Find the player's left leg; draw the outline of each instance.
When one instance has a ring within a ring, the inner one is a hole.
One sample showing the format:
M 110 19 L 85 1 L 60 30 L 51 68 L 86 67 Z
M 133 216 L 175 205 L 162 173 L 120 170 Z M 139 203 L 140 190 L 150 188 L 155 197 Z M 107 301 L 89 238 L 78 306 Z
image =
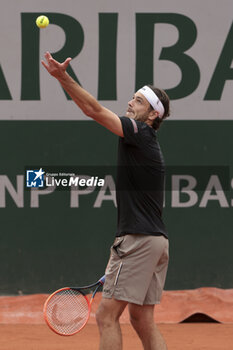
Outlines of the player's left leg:
M 119 319 L 127 304 L 127 302 L 113 299 L 102 298 L 102 300 L 96 314 L 96 318 L 99 329 L 100 335 L 100 350 L 122 350 L 122 338 L 120 326 Z
M 154 305 L 143 305 L 129 304 L 130 321 L 133 327 L 137 333 L 140 338 L 143 345 L 144 350 L 167 350 L 167 347 L 163 337 L 154 322 Z

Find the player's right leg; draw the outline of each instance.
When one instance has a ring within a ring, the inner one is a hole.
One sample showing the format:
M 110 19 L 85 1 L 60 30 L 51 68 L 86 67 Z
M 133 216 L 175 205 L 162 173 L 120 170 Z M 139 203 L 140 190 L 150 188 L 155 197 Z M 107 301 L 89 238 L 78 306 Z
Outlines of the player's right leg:
M 120 326 L 119 319 L 127 304 L 127 302 L 123 301 L 119 301 L 112 298 L 110 299 L 104 298 L 103 297 L 96 314 L 96 318 L 99 330 L 100 336 L 100 345 L 99 350 L 122 350 L 122 338 Z

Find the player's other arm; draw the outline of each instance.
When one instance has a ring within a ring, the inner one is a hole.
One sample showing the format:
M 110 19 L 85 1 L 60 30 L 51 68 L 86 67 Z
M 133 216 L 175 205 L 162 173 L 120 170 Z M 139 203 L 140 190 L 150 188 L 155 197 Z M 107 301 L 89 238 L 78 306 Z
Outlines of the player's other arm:
M 49 73 L 57 79 L 65 90 L 70 96 L 73 100 L 84 113 L 85 114 L 93 119 L 97 122 L 105 127 L 115 134 L 119 136 L 123 137 L 123 131 L 121 122 L 118 116 L 114 113 L 108 109 L 104 107 L 89 93 L 70 77 L 66 70 L 72 58 L 67 58 L 62 64 L 53 59 L 48 51 L 45 56 L 47 63 L 42 61 L 43 66 L 46 68 Z

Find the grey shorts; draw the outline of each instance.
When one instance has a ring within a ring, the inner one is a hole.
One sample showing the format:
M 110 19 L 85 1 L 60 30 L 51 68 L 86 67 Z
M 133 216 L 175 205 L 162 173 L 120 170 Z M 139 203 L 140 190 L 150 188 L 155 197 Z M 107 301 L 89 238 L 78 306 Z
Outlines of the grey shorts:
M 129 234 L 124 236 L 116 238 L 111 248 L 110 258 L 105 272 L 106 278 L 103 290 L 103 298 L 113 298 L 117 300 L 122 300 L 140 305 L 159 304 L 166 278 L 169 256 L 168 250 L 169 246 L 168 240 L 163 236 L 154 236 L 138 234 Z

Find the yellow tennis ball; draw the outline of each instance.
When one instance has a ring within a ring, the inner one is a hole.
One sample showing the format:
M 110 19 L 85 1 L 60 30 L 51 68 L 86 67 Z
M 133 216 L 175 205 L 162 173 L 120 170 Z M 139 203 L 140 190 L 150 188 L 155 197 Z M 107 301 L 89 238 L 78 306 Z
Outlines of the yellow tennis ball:
M 36 21 L 36 25 L 40 28 L 44 28 L 48 26 L 49 25 L 49 21 L 48 17 L 47 17 L 43 15 L 42 15 L 38 17 L 37 17 Z

